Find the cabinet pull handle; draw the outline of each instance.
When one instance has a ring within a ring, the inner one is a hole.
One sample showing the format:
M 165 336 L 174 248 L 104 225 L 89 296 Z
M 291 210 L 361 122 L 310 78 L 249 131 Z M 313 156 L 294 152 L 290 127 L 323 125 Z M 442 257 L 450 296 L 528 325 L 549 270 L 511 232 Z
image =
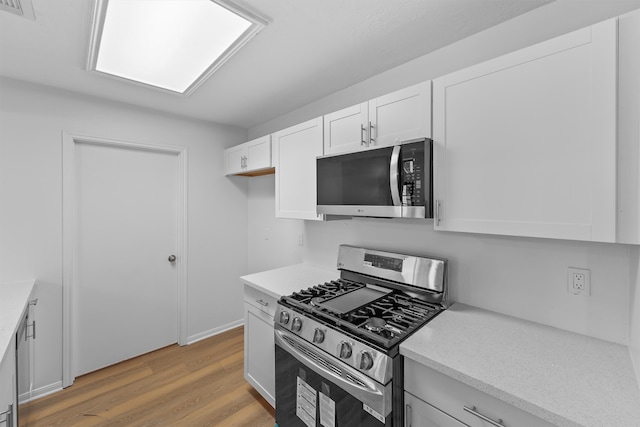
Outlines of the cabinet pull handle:
M 0 424 L 4 424 L 7 427 L 12 427 L 13 425 L 13 406 L 11 403 L 8 407 L 7 411 L 1 412 L 0 413 L 0 417 L 4 416 L 4 419 L 0 419 Z
M 361 124 L 361 146 L 366 145 L 367 145 L 367 143 L 365 139 L 364 132 L 365 134 L 365 129 L 364 125 Z
M 373 130 L 375 127 L 370 120 L 369 125 L 369 138 L 370 144 L 373 144 L 375 140 L 373 137 Z
M 264 301 L 261 299 L 255 301 L 257 302 L 257 303 L 261 305 L 266 307 L 267 305 L 268 307 L 269 303 Z
M 406 424 L 405 422 L 406 427 L 412 427 L 412 408 L 410 404 L 406 404 L 406 415 L 405 420 L 406 418 Z
M 31 325 L 26 325 L 27 332 L 25 335 L 25 341 L 29 338 L 37 339 L 36 338 L 36 321 L 34 320 Z M 29 335 L 28 332 L 28 328 L 31 327 L 32 327 L 32 335 Z
M 463 406 L 464 411 L 468 412 L 475 416 L 492 425 L 496 427 L 505 427 L 503 423 L 502 419 L 498 419 L 498 421 L 496 421 L 478 412 L 477 411 L 475 405 L 470 408 L 466 406 Z
M 438 226 L 440 225 L 440 202 L 441 201 L 437 200 L 435 202 L 435 225 Z

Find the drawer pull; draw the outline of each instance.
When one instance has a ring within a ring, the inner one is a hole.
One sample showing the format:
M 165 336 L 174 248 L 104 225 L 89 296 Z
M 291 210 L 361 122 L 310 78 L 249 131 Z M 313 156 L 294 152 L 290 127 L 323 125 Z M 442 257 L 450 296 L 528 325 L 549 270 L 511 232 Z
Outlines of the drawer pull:
M 263 299 L 260 299 L 256 300 L 257 303 L 261 305 L 266 307 L 267 305 L 268 307 L 269 303 L 262 300 Z
M 498 419 L 498 421 L 495 421 L 482 414 L 478 412 L 477 411 L 476 407 L 474 406 L 470 408 L 466 406 L 463 406 L 464 411 L 468 412 L 475 416 L 492 425 L 496 427 L 505 427 L 503 423 L 502 419 Z

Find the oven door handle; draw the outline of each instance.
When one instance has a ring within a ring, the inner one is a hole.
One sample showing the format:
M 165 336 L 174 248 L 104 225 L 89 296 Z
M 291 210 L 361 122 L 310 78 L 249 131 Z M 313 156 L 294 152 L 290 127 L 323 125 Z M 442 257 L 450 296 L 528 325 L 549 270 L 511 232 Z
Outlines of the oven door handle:
M 319 375 L 332 381 L 341 388 L 368 406 L 384 418 L 392 411 L 391 398 L 391 383 L 384 386 L 372 380 L 355 369 L 337 360 L 333 360 L 310 347 L 302 340 L 289 332 L 275 327 L 275 343 L 292 356 Z

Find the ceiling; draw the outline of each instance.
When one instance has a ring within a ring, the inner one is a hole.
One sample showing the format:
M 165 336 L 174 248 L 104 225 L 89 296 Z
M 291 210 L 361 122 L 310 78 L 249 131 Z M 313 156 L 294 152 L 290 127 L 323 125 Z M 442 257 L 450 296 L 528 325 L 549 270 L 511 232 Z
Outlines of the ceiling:
M 128 83 L 86 71 L 86 63 L 93 0 L 32 0 L 36 20 L 30 20 L 0 10 L 0 75 L 199 119 L 248 128 L 264 123 L 320 98 L 485 29 L 524 13 L 554 0 L 235 0 L 236 4 L 267 19 L 269 24 L 190 96 L 176 95 Z

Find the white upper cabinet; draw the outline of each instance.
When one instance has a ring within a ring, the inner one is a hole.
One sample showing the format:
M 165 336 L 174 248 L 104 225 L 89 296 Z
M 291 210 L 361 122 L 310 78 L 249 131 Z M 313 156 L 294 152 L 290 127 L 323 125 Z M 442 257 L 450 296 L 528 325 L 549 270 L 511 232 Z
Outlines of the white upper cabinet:
M 324 152 L 330 154 L 353 151 L 367 147 L 368 143 L 368 103 L 366 102 L 337 111 L 324 116 Z
M 319 117 L 272 134 L 275 172 L 275 189 L 276 217 L 311 220 L 322 220 L 323 216 L 316 213 L 316 157 L 323 155 L 323 118 Z
M 370 126 L 369 137 L 371 146 L 390 146 L 402 141 L 423 137 L 431 138 L 432 134 L 431 125 L 431 81 L 428 81 L 379 97 L 369 101 L 369 118 Z
M 431 138 L 431 80 L 374 99 L 367 102 L 343 109 L 324 116 L 324 154 L 331 154 L 354 151 L 361 149 L 393 145 L 404 140 L 425 137 Z
M 618 101 L 619 105 L 618 130 L 618 243 L 640 244 L 640 9 L 619 17 L 619 58 Z
M 434 81 L 434 157 L 435 229 L 442 230 L 611 242 L 616 240 L 616 120 L 617 28 L 616 20 L 610 20 L 445 76 Z
M 271 148 L 271 136 L 267 135 L 257 139 L 229 148 L 225 150 L 225 175 L 232 175 L 236 174 L 245 175 L 251 175 L 257 172 L 263 171 L 272 167 Z

